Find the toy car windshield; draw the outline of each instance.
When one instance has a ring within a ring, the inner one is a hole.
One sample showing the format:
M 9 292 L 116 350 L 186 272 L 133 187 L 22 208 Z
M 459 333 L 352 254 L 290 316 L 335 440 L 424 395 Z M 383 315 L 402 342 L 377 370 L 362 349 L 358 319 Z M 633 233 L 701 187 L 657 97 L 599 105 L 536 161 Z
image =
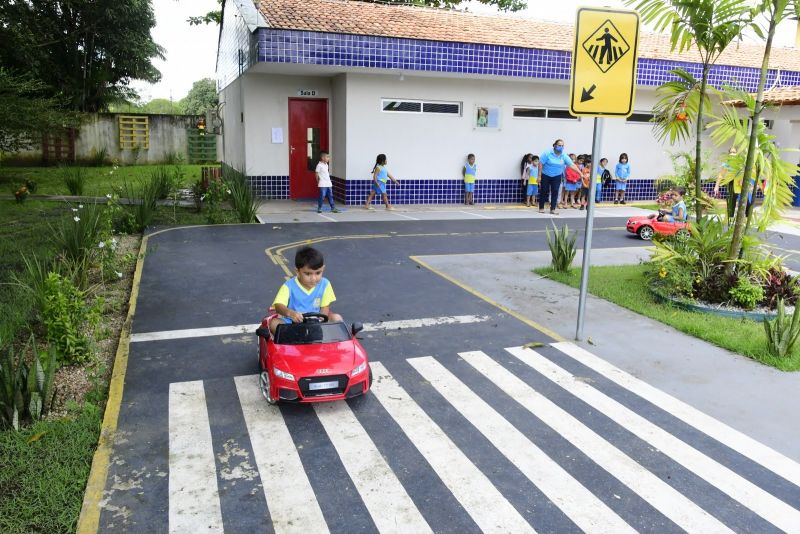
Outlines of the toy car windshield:
M 332 343 L 351 340 L 352 336 L 344 322 L 331 322 L 329 323 L 302 323 L 282 324 L 277 327 L 274 339 L 274 343 L 279 344 L 291 345 L 325 343 Z

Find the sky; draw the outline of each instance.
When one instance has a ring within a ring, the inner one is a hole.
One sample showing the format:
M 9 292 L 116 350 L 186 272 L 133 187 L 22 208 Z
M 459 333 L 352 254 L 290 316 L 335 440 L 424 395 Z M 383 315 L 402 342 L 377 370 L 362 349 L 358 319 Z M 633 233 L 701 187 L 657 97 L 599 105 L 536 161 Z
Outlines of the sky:
M 152 33 L 154 40 L 165 49 L 165 60 L 155 60 L 154 64 L 162 74 L 162 80 L 156 84 L 133 82 L 133 87 L 139 91 L 143 101 L 160 98 L 179 100 L 187 94 L 193 82 L 206 77 L 214 78 L 218 35 L 218 25 L 190 26 L 185 20 L 190 16 L 199 16 L 219 7 L 216 0 L 152 0 L 157 24 Z M 521 16 L 546 20 L 565 22 L 573 22 L 577 7 L 595 7 L 606 6 L 616 8 L 625 8 L 623 0 L 557 0 L 558 9 L 550 8 L 554 4 L 549 0 L 528 0 L 528 9 L 520 13 Z M 793 44 L 794 34 L 793 29 L 783 25 L 776 40 L 777 46 L 787 46 Z M 477 2 L 470 2 L 463 5 L 473 12 L 489 13 L 494 10 Z

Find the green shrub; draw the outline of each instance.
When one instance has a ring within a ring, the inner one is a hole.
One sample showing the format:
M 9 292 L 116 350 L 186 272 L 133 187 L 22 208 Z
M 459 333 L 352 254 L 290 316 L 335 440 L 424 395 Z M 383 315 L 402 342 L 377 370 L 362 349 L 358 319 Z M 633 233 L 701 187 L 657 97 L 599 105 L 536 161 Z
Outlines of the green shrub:
M 209 224 L 219 224 L 225 222 L 225 217 L 222 206 L 222 203 L 226 201 L 231 194 L 231 190 L 227 188 L 223 180 L 217 179 L 211 179 L 206 192 L 201 198 L 206 206 L 206 219 Z
M 104 223 L 103 214 L 103 207 L 95 204 L 78 204 L 77 207 L 72 207 L 71 212 L 60 220 L 59 224 L 52 228 L 52 240 L 59 252 L 69 260 L 80 261 L 84 259 L 94 251 L 100 241 Z
M 24 266 L 23 275 L 12 271 L 11 276 L 12 283 L 29 293 L 33 299 L 35 307 L 39 312 L 43 307 L 46 293 L 45 284 L 50 272 L 56 268 L 57 263 L 41 260 L 35 255 L 27 256 L 23 254 L 21 255 Z
M 29 346 L 33 354 L 30 365 L 25 360 L 25 351 L 21 351 L 15 356 L 12 345 L 8 344 L 0 354 L 0 424 L 18 430 L 21 422 L 27 419 L 38 420 L 49 411 L 50 395 L 58 358 L 55 348 L 51 346 L 50 352 L 38 352 L 32 336 Z
M 103 147 L 98 150 L 97 148 L 93 148 L 87 162 L 88 165 L 94 167 L 100 167 L 106 165 L 108 162 L 108 151 L 107 147 Z
M 573 260 L 576 254 L 576 249 L 575 244 L 577 235 L 574 233 L 570 237 L 568 226 L 564 225 L 561 229 L 556 228 L 554 223 L 553 226 L 554 230 L 552 236 L 549 229 L 546 229 L 546 239 L 551 252 L 551 264 L 553 269 L 558 272 L 567 272 L 570 268 Z
M 123 224 L 130 227 L 128 231 L 142 232 L 151 224 L 155 216 L 158 201 L 162 186 L 160 178 L 155 178 L 151 175 L 150 179 L 140 180 L 137 186 L 133 186 L 126 181 L 123 194 L 127 198 L 129 203 L 124 207 L 129 216 L 122 217 Z
M 790 320 L 786 319 L 784 303 L 780 298 L 777 303 L 777 317 L 773 320 L 764 319 L 764 324 L 766 335 L 766 342 L 767 352 L 772 356 L 780 358 L 785 358 L 790 357 L 794 346 L 800 336 L 800 306 L 796 306 Z
M 31 194 L 35 194 L 38 187 L 37 182 L 31 179 L 26 179 L 25 181 L 25 185 L 28 190 Z
M 261 202 L 260 200 L 254 193 L 248 182 L 244 173 L 231 170 L 227 170 L 224 174 L 224 180 L 228 191 L 230 191 L 230 201 L 240 223 L 252 223 L 256 222 L 256 215 Z
M 150 185 L 154 190 L 157 199 L 167 199 L 173 190 L 178 189 L 174 183 L 173 174 L 167 166 L 159 165 L 150 172 Z
M 746 310 L 750 310 L 756 307 L 764 298 L 764 290 L 761 286 L 754 283 L 747 277 L 740 277 L 734 286 L 730 288 L 729 295 L 736 304 Z
M 74 165 L 61 167 L 61 173 L 62 179 L 68 190 L 70 195 L 77 196 L 83 195 L 86 181 L 86 174 L 84 168 Z
M 99 320 L 102 306 L 102 299 L 97 299 L 94 305 L 90 306 L 85 302 L 86 295 L 69 279 L 57 273 L 49 273 L 45 283 L 45 299 L 42 312 L 43 322 L 46 328 L 48 341 L 56 347 L 63 364 L 69 365 L 88 360 L 91 354 L 90 339 L 87 331 L 89 327 L 96 325 Z

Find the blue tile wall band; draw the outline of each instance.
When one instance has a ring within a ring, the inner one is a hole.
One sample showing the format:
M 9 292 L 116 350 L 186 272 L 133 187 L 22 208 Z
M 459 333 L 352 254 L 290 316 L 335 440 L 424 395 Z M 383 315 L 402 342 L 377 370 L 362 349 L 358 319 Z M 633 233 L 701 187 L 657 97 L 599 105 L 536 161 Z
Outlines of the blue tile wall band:
M 390 200 L 394 204 L 457 204 L 463 202 L 463 181 L 458 179 L 426 179 L 414 180 L 404 179 L 401 186 L 397 186 L 390 182 L 386 187 Z M 475 203 L 523 203 L 525 199 L 520 179 L 477 180 L 474 197 Z M 335 202 L 347 205 L 359 205 L 364 204 L 372 188 L 372 180 L 347 180 L 332 175 Z M 248 181 L 258 197 L 269 199 L 289 199 L 289 176 L 249 176 Z M 655 201 L 657 196 L 656 181 L 651 179 L 630 179 L 628 183 L 625 196 L 627 201 Z M 612 202 L 615 196 L 614 184 L 603 186 L 599 202 Z M 709 195 L 713 192 L 713 182 L 705 182 L 702 189 Z M 381 199 L 377 194 L 372 203 L 380 205 Z M 762 198 L 763 194 L 759 189 L 756 198 Z M 723 186 L 722 197 L 727 196 Z
M 570 79 L 571 52 L 493 45 L 435 41 L 264 28 L 259 28 L 254 35 L 256 56 L 253 61 L 261 62 L 343 66 L 410 71 L 425 71 L 564 80 Z M 699 63 L 643 58 L 638 61 L 637 85 L 656 86 L 675 78 L 669 72 L 680 66 L 699 78 L 702 74 Z M 725 84 L 737 85 L 749 91 L 756 91 L 760 69 L 740 66 L 716 65 L 710 69 L 709 82 L 717 88 Z M 780 86 L 800 85 L 800 71 L 780 71 Z M 768 70 L 767 87 L 774 85 L 778 70 Z

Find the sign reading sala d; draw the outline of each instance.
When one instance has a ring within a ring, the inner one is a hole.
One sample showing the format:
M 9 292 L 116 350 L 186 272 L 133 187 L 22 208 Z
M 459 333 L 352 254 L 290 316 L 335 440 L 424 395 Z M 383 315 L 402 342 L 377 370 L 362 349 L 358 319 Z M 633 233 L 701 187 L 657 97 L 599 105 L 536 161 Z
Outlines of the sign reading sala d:
M 574 45 L 572 55 L 572 69 L 570 103 L 571 115 L 608 116 L 626 117 L 633 112 L 639 30 L 639 18 L 637 12 L 597 8 L 580 8 L 577 12 Z

